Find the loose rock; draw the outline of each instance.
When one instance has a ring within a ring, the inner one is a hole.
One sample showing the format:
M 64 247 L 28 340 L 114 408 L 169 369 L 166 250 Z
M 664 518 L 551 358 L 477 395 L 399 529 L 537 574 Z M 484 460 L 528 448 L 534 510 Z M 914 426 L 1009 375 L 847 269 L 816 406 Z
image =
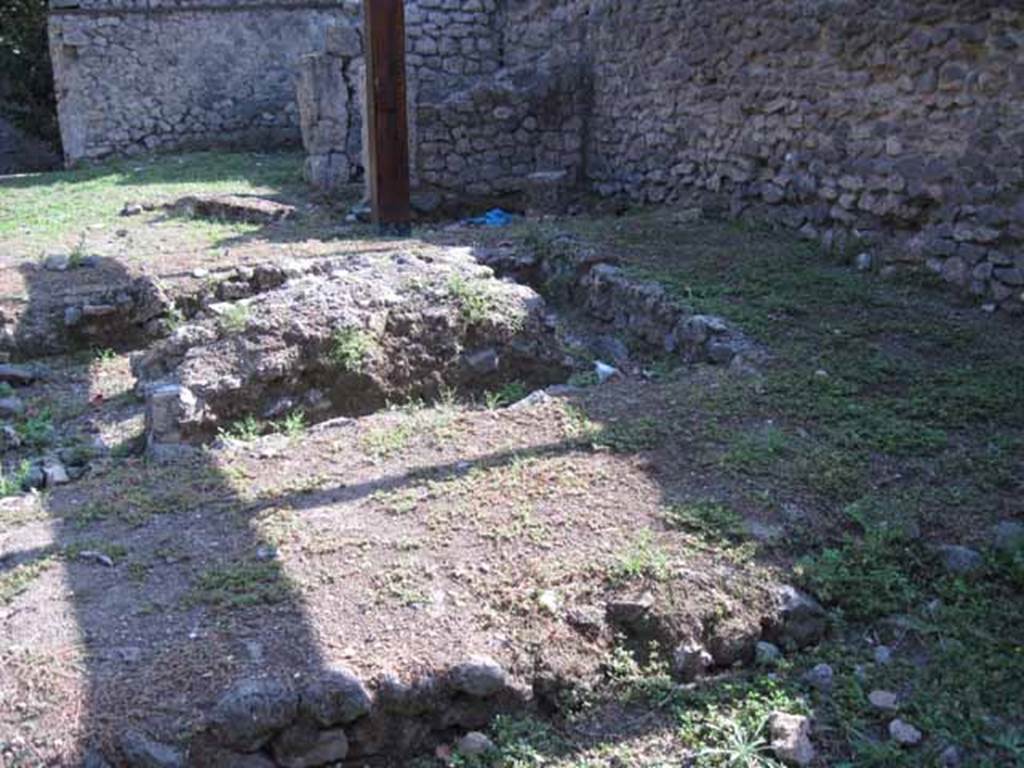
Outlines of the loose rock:
M 972 549 L 958 545 L 943 545 L 936 548 L 936 552 L 946 570 L 955 574 L 964 574 L 974 572 L 984 567 L 984 559 L 980 553 Z
M 701 644 L 694 642 L 688 642 L 679 645 L 673 653 L 672 669 L 675 677 L 684 682 L 691 682 L 706 673 L 715 664 L 712 656 Z
M 959 768 L 964 763 L 960 749 L 953 744 L 943 749 L 939 756 L 939 765 L 943 768 Z
M 825 611 L 820 604 L 809 595 L 789 585 L 784 585 L 777 590 L 777 598 L 779 607 L 776 615 L 768 619 L 770 638 L 785 648 L 802 648 L 818 642 L 825 633 L 827 627 Z
M 51 271 L 63 272 L 68 270 L 71 264 L 71 259 L 70 255 L 62 253 L 53 253 L 45 256 L 43 262 L 44 269 Z
M 456 749 L 460 755 L 469 756 L 480 756 L 486 754 L 495 750 L 495 744 L 484 734 L 478 731 L 474 731 L 466 734 L 457 742 Z
M 757 665 L 768 667 L 774 666 L 782 658 L 782 654 L 779 648 L 773 644 L 765 641 L 760 641 L 756 643 L 755 654 L 755 661 Z
M 481 699 L 492 695 L 502 690 L 506 683 L 506 674 L 504 670 L 497 662 L 490 658 L 480 656 L 455 666 L 448 673 L 449 684 L 456 690 Z
M 831 666 L 824 663 L 815 666 L 804 675 L 805 682 L 812 687 L 824 693 L 829 692 L 832 688 L 834 680 L 834 672 Z
M 1001 551 L 1011 551 L 1018 547 L 1024 545 L 1024 523 L 1013 521 L 1002 521 L 993 527 L 991 538 L 992 544 L 995 549 Z
M 3 425 L 0 429 L 0 445 L 4 451 L 16 449 L 22 446 L 22 440 L 20 435 L 15 428 L 9 425 Z
M 113 568 L 115 565 L 114 561 L 108 556 L 100 552 L 93 550 L 84 550 L 79 553 L 79 559 L 91 561 L 109 568 Z
M 299 710 L 324 727 L 347 724 L 369 713 L 372 705 L 369 693 L 360 680 L 349 670 L 343 667 L 336 667 L 323 673 L 301 692 Z
M 58 460 L 54 458 L 49 458 L 43 461 L 42 467 L 45 483 L 45 487 L 50 488 L 70 482 L 70 478 L 66 467 Z
M 868 697 L 869 701 L 874 707 L 884 710 L 894 710 L 898 709 L 898 697 L 896 693 L 885 690 L 877 689 L 870 692 Z
M 863 252 L 858 254 L 855 260 L 855 266 L 858 271 L 869 271 L 873 265 L 873 258 L 871 254 L 867 252 Z
M 276 762 L 284 768 L 310 768 L 335 763 L 344 759 L 348 753 L 349 745 L 345 732 L 339 728 L 319 731 L 312 723 L 300 722 L 286 729 L 273 741 L 273 752 Z
M 24 414 L 25 410 L 25 404 L 19 397 L 5 397 L 0 399 L 0 418 L 17 418 Z
M 912 725 L 900 719 L 895 719 L 889 723 L 889 731 L 891 738 L 902 746 L 915 746 L 921 742 L 922 738 L 922 733 Z
M 298 708 L 298 696 L 279 683 L 268 680 L 247 680 L 238 684 L 220 698 L 209 717 L 208 730 L 222 746 L 244 752 L 256 751 L 268 742 L 275 732 L 282 730 L 295 719 Z
M 34 368 L 26 365 L 8 364 L 0 364 L 0 382 L 5 382 L 13 385 L 22 386 L 28 385 L 42 378 L 39 372 Z
M 123 734 L 120 740 L 120 746 L 123 757 L 130 768 L 184 768 L 185 764 L 184 753 L 172 747 L 154 740 L 142 732 L 135 730 L 131 730 Z
M 770 735 L 771 739 L 770 746 L 777 758 L 788 765 L 799 766 L 809 766 L 815 758 L 815 750 L 810 738 L 811 730 L 810 720 L 805 716 L 776 712 L 771 715 L 769 722 Z
M 294 206 L 263 198 L 252 196 L 224 194 L 220 195 L 195 195 L 183 197 L 165 207 L 173 212 L 190 217 L 209 219 L 217 221 L 235 221 L 256 224 L 268 224 L 295 217 L 298 211 Z
M 708 641 L 708 649 L 712 656 L 716 665 L 720 667 L 728 667 L 738 663 L 749 664 L 754 660 L 756 645 L 761 632 L 760 625 L 746 618 L 736 616 L 716 624 L 712 635 Z

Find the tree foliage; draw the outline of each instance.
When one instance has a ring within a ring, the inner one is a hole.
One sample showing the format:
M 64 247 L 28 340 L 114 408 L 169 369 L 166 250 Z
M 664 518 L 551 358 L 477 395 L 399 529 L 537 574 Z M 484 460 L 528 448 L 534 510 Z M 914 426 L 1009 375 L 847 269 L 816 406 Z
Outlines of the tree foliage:
M 0 0 L 0 110 L 27 132 L 55 142 L 58 136 L 52 69 L 49 55 L 47 32 L 47 0 Z

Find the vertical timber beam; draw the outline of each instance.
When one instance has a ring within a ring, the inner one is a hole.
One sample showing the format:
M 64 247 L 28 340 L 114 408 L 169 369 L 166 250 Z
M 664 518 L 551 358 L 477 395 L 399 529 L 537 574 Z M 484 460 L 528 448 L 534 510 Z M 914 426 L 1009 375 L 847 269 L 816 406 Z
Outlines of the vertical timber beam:
M 409 158 L 406 89 L 404 0 L 363 0 L 366 61 L 366 115 L 368 130 L 367 167 L 373 218 L 383 234 L 407 235 L 411 231 Z

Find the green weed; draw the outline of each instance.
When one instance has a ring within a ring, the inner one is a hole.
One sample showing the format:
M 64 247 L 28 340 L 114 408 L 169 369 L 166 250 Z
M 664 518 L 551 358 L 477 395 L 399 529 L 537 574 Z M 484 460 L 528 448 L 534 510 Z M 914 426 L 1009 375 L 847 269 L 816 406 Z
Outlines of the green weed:
M 498 390 L 486 392 L 484 396 L 485 405 L 488 410 L 495 410 L 505 407 L 525 398 L 529 393 L 525 386 L 519 381 L 508 383 Z
M 628 701 L 636 701 L 655 706 L 662 706 L 675 694 L 676 684 L 671 674 L 669 665 L 657 644 L 653 641 L 645 651 L 646 661 L 641 663 L 630 649 L 620 641 L 611 650 L 604 665 L 611 685 L 618 697 Z
M 242 418 L 219 430 L 219 434 L 227 438 L 246 442 L 254 440 L 261 436 L 266 429 L 266 425 L 252 414 L 248 414 Z
M 296 409 L 291 412 L 281 420 L 275 423 L 275 426 L 278 431 L 290 438 L 295 438 L 302 434 L 308 427 L 308 422 L 303 409 Z
M 719 746 L 705 747 L 698 751 L 698 759 L 710 766 L 722 766 L 726 768 L 774 768 L 780 764 L 776 762 L 765 732 L 767 728 L 768 720 L 764 719 L 753 728 L 749 728 L 735 720 L 709 724 L 708 729 Z
M 23 460 L 13 472 L 4 472 L 0 467 L 0 497 L 5 497 L 20 494 L 24 489 L 25 483 L 31 471 L 31 463 L 27 460 Z
M 398 425 L 372 429 L 363 436 L 361 443 L 363 450 L 367 453 L 378 458 L 386 458 L 394 455 L 403 450 L 416 431 L 415 426 L 411 421 L 404 421 Z
M 244 332 L 246 330 L 251 314 L 251 310 L 248 304 L 241 302 L 237 302 L 232 304 L 224 309 L 219 317 L 219 325 L 223 332 L 230 334 L 236 334 Z
M 722 460 L 723 465 L 734 470 L 744 472 L 763 472 L 771 469 L 783 458 L 790 443 L 785 433 L 777 427 L 769 426 L 750 432 L 743 432 L 736 435 Z
M 670 572 L 670 557 L 659 545 L 650 529 L 643 529 L 618 557 L 611 570 L 610 575 L 612 581 L 617 582 L 645 579 L 661 581 L 667 578 Z
M 48 408 L 44 408 L 34 415 L 28 417 L 18 424 L 15 428 L 22 442 L 28 446 L 35 449 L 44 448 L 52 442 L 55 432 L 53 422 L 52 411 Z
M 461 316 L 464 322 L 471 326 L 481 324 L 489 319 L 494 308 L 494 298 L 485 281 L 469 279 L 457 274 L 449 279 L 447 286 L 449 294 L 458 302 Z
M 57 555 L 51 553 L 34 559 L 6 571 L 0 572 L 0 605 L 7 605 L 26 590 L 38 577 L 54 564 Z
M 743 517 L 726 505 L 712 501 L 704 500 L 673 505 L 666 511 L 666 520 L 672 526 L 695 534 L 708 541 L 723 544 L 734 542 L 745 538 L 745 527 Z
M 108 364 L 117 358 L 117 353 L 112 349 L 108 347 L 102 348 L 94 348 L 92 351 L 92 357 L 94 362 L 102 366 Z
M 892 613 L 905 611 L 921 599 L 915 575 L 920 569 L 922 554 L 918 546 L 901 530 L 885 527 L 869 529 L 861 538 L 848 536 L 840 546 L 827 548 L 817 554 L 808 556 L 801 560 L 797 571 L 809 588 L 825 601 L 838 605 L 849 618 L 857 620 L 870 620 Z
M 329 359 L 334 366 L 343 371 L 355 374 L 359 374 L 364 372 L 377 347 L 375 340 L 370 333 L 362 329 L 353 327 L 340 328 L 332 335 Z
M 252 153 L 198 152 L 148 159 L 140 162 L 139 158 L 122 159 L 81 168 L 0 182 L 4 204 L 0 211 L 0 243 L 16 243 L 24 249 L 53 248 L 56 241 L 69 238 L 98 222 L 110 227 L 125 225 L 118 215 L 128 196 L 139 195 L 154 201 L 170 200 L 187 194 L 227 192 L 234 194 L 262 194 L 302 188 L 301 155 L 294 153 L 258 155 Z M 236 232 L 239 227 L 233 227 L 223 234 Z

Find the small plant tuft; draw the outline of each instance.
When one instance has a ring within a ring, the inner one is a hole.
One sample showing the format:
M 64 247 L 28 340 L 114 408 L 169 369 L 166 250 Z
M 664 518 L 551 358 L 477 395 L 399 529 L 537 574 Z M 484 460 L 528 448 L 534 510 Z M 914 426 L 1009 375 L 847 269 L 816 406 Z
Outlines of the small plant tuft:
M 30 416 L 15 427 L 18 434 L 23 443 L 32 448 L 43 448 L 52 442 L 54 435 L 54 429 L 52 412 L 49 408 L 45 408 L 34 415 Z
M 251 314 L 250 305 L 240 302 L 231 305 L 224 310 L 220 316 L 219 320 L 221 329 L 226 333 L 235 334 L 244 332 L 248 324 Z
M 262 435 L 265 429 L 264 423 L 251 414 L 249 414 L 234 422 L 227 427 L 219 430 L 219 434 L 226 438 L 248 442 L 256 439 Z
M 0 497 L 5 497 L 19 494 L 24 490 L 25 484 L 31 470 L 31 463 L 27 460 L 23 460 L 13 472 L 4 472 L 0 469 Z
M 356 374 L 363 373 L 376 348 L 376 344 L 372 336 L 365 330 L 353 327 L 347 327 L 336 330 L 332 336 L 329 358 L 332 364 L 340 370 Z
M 287 416 L 274 424 L 278 431 L 290 438 L 296 437 L 302 434 L 308 427 L 308 421 L 302 408 L 291 411 Z
M 659 545 L 650 529 L 643 529 L 640 533 L 619 556 L 610 573 L 612 581 L 619 582 L 647 579 L 663 582 L 670 574 L 670 557 Z
M 708 500 L 700 500 L 695 502 L 682 503 L 671 506 L 666 513 L 666 520 L 672 526 L 694 534 L 713 543 L 727 543 L 740 540 L 746 536 L 743 517 L 726 505 Z
M 529 394 L 527 389 L 521 382 L 515 381 L 507 384 L 497 390 L 485 393 L 484 398 L 485 405 L 488 410 L 495 410 L 506 407 L 523 399 Z
M 468 280 L 460 275 L 453 275 L 448 282 L 448 292 L 459 302 L 461 318 L 469 325 L 478 325 L 484 322 L 490 317 L 494 307 L 494 299 L 484 283 L 478 280 Z

